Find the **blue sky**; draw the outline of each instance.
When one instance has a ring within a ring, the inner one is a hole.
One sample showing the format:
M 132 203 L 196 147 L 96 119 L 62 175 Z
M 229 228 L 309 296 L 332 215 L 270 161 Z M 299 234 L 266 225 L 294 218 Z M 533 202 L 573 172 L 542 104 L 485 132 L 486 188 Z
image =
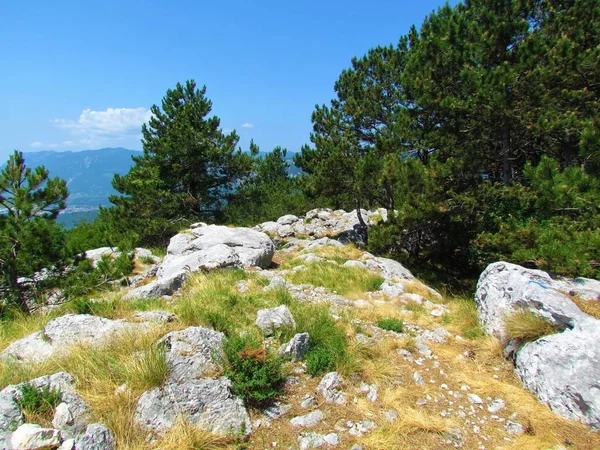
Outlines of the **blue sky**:
M 437 0 L 410 1 L 374 0 L 368 2 L 348 0 L 259 1 L 159 1 L 151 0 L 27 1 L 6 0 L 0 9 L 0 160 L 4 161 L 13 150 L 82 150 L 111 146 L 141 149 L 140 128 L 152 104 L 159 104 L 166 90 L 190 78 L 207 87 L 207 95 L 213 102 L 213 113 L 220 116 L 223 129 L 235 129 L 241 137 L 240 145 L 245 149 L 251 137 L 265 151 L 279 145 L 296 152 L 308 141 L 311 128 L 310 117 L 315 105 L 329 102 L 334 95 L 333 86 L 341 71 L 349 65 L 352 57 L 362 55 L 370 48 L 397 42 L 398 38 L 444 2 Z

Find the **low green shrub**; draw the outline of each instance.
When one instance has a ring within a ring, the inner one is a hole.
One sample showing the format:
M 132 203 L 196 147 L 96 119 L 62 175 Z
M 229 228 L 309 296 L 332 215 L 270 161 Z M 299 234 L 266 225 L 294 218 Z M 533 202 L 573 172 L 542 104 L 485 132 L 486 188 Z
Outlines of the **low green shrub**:
M 278 357 L 267 352 L 260 338 L 248 334 L 230 336 L 224 341 L 223 350 L 225 356 L 224 365 L 224 373 L 232 382 L 234 390 L 244 401 L 247 406 L 266 407 L 281 395 L 285 377 L 282 365 L 283 361 Z
M 403 321 L 395 318 L 388 317 L 380 320 L 377 322 L 377 326 L 385 330 L 400 333 L 403 331 L 404 324 Z
M 313 376 L 317 376 L 324 372 L 334 368 L 336 360 L 335 355 L 333 355 L 331 349 L 324 347 L 314 347 L 306 354 L 305 359 L 307 373 Z

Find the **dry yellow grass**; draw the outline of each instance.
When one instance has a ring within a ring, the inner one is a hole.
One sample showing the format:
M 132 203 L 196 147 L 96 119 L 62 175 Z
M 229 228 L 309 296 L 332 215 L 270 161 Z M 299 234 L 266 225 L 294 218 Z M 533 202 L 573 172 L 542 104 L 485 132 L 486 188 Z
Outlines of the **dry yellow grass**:
M 227 439 L 205 431 L 191 424 L 181 417 L 178 417 L 173 427 L 157 442 L 153 446 L 153 448 L 163 450 L 214 450 L 226 448 L 232 448 L 232 443 L 231 439 Z
M 571 296 L 571 298 L 576 305 L 585 313 L 600 320 L 600 300 L 585 300 L 580 297 L 576 296 Z
M 506 333 L 508 339 L 517 339 L 526 342 L 533 341 L 541 337 L 559 332 L 560 328 L 529 310 L 525 310 L 513 313 L 506 317 L 504 321 L 504 326 Z

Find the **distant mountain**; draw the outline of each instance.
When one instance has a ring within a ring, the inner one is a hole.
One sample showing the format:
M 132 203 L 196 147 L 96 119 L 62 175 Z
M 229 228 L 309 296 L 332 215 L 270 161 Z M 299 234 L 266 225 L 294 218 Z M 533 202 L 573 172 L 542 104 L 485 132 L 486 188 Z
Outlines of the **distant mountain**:
M 41 165 L 45 166 L 49 171 L 51 177 L 57 176 L 66 180 L 69 191 L 69 197 L 67 203 L 67 212 L 80 212 L 97 210 L 99 206 L 109 206 L 108 196 L 115 193 L 110 183 L 115 173 L 123 175 L 128 172 L 133 163 L 132 156 L 141 154 L 141 152 L 120 148 L 105 148 L 97 150 L 72 151 L 58 152 L 50 151 L 30 152 L 24 153 L 26 165 L 31 168 Z
M 26 165 L 31 168 L 41 165 L 45 166 L 49 171 L 51 177 L 57 176 L 66 180 L 69 191 L 69 197 L 67 203 L 67 209 L 59 217 L 59 221 L 70 227 L 81 219 L 92 220 L 96 216 L 99 206 L 110 206 L 109 196 L 117 192 L 112 188 L 111 182 L 115 173 L 122 175 L 127 173 L 133 164 L 132 156 L 141 154 L 141 152 L 122 148 L 104 148 L 97 150 L 69 151 L 60 152 L 56 151 L 41 151 L 24 153 Z M 294 152 L 287 152 L 287 158 L 290 165 L 289 174 L 298 175 L 301 171 L 293 165 Z

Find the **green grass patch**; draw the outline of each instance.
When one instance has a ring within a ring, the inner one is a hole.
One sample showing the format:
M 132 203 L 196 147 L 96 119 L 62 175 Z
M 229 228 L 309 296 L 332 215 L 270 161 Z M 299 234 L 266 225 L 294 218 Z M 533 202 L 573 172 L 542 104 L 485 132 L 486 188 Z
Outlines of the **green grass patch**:
M 295 284 L 309 284 L 315 286 L 322 286 L 336 292 L 341 295 L 347 296 L 358 295 L 378 290 L 384 280 L 380 275 L 375 274 L 368 270 L 356 267 L 347 267 L 325 262 L 307 264 L 307 269 L 286 275 L 287 280 Z
M 199 325 L 211 327 L 228 335 L 244 330 L 253 330 L 258 310 L 278 306 L 282 304 L 289 304 L 294 300 L 286 289 L 279 289 L 263 291 L 260 285 L 243 294 L 239 293 L 236 287 L 237 282 L 247 279 L 248 275 L 242 270 L 222 270 L 203 274 L 196 274 L 188 283 L 189 294 L 182 298 L 174 307 L 174 311 L 185 325 Z
M 403 331 L 404 325 L 403 321 L 395 318 L 388 317 L 382 319 L 377 322 L 377 326 L 385 330 L 400 333 Z
M 56 407 L 61 403 L 62 399 L 60 391 L 56 389 L 51 389 L 47 386 L 37 388 L 29 383 L 25 383 L 20 387 L 20 391 L 15 400 L 24 416 L 25 422 L 30 423 L 36 423 L 46 425 L 50 424 L 53 418 Z
M 351 358 L 348 351 L 348 340 L 345 332 L 331 316 L 327 305 L 296 302 L 289 306 L 297 325 L 296 332 L 306 332 L 310 335 L 309 350 L 305 357 L 308 373 L 315 376 L 328 370 L 338 369 L 347 365 L 347 361 Z

